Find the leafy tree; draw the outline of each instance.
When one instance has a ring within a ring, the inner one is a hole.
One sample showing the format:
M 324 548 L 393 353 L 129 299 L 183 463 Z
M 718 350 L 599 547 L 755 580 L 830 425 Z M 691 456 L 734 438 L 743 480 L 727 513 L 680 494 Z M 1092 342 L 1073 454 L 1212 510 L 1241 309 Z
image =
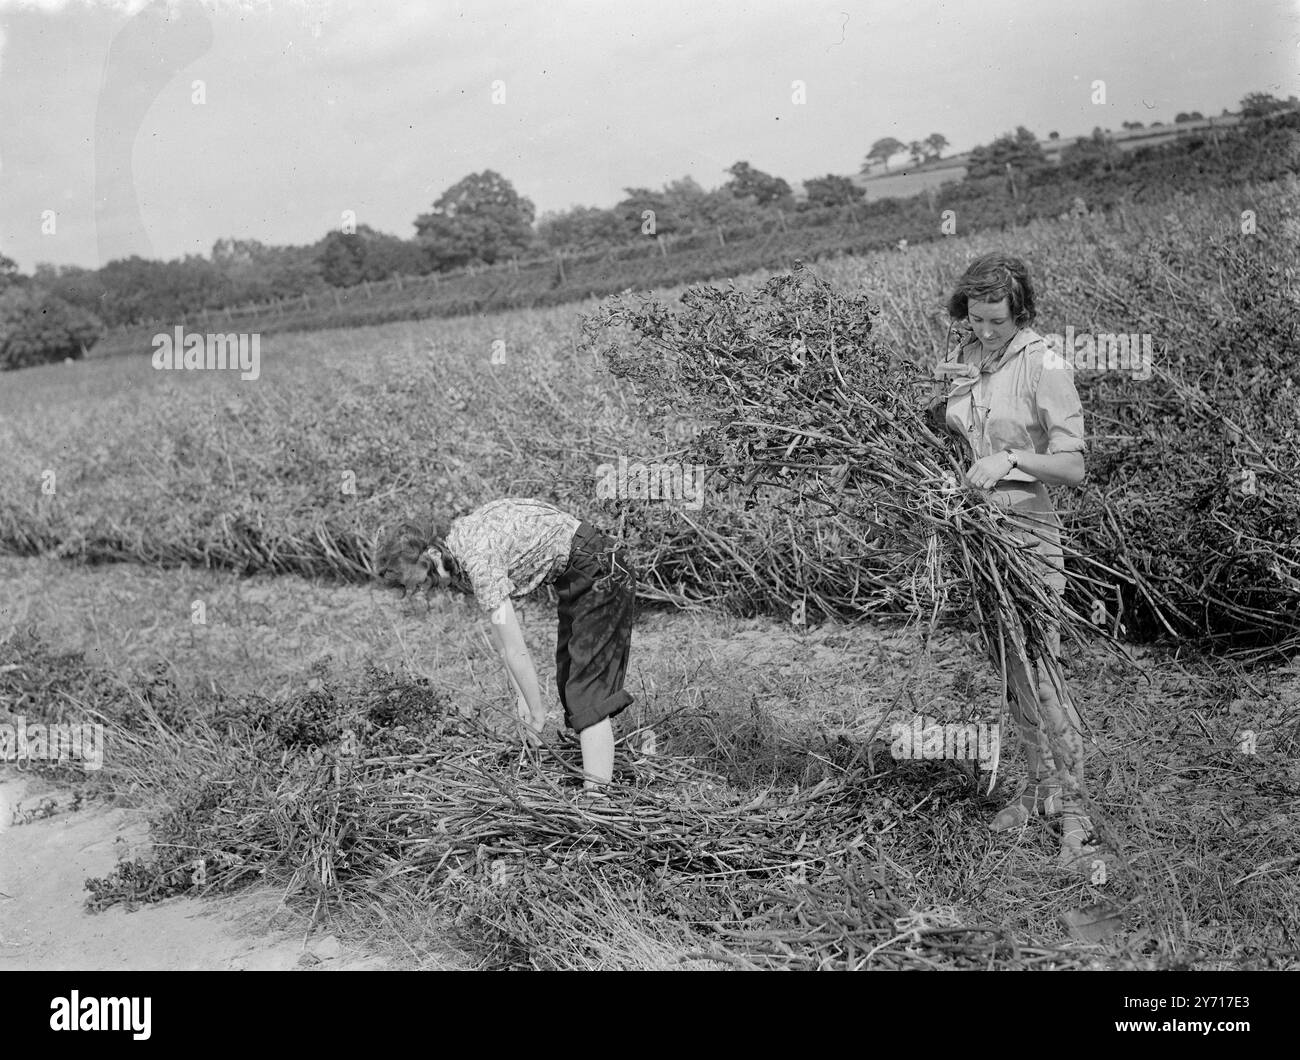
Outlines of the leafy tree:
M 1121 153 L 1111 137 L 1096 126 L 1090 137 L 1079 139 L 1062 150 L 1060 162 L 1060 171 L 1063 176 L 1071 178 L 1085 178 L 1108 172 L 1113 173 Z
M 227 288 L 221 270 L 210 260 L 198 255 L 188 255 L 182 259 L 164 262 L 134 256 L 109 262 L 99 270 L 98 276 L 102 289 L 100 317 L 111 325 L 134 323 L 149 319 L 177 320 L 205 307 L 224 303 Z
M 214 243 L 211 253 L 211 260 L 216 264 L 221 265 L 252 262 L 264 256 L 268 248 L 258 240 L 243 240 L 231 238 L 220 238 Z
M 1018 126 L 1014 134 L 1004 134 L 985 146 L 978 146 L 971 151 L 966 179 L 978 179 L 983 177 L 1005 175 L 1007 163 L 1018 171 L 1031 174 L 1050 165 L 1034 134 L 1023 126 Z
M 680 221 L 685 230 L 694 231 L 707 226 L 707 220 L 703 215 L 708 192 L 689 174 L 677 180 L 664 184 L 663 196 L 670 210 Z
M 317 245 L 317 257 L 321 275 L 331 287 L 354 287 L 362 281 L 382 281 L 395 274 L 419 274 L 427 271 L 427 257 L 421 245 L 376 230 L 363 223 L 351 234 L 332 229 Z
M 0 292 L 11 285 L 21 281 L 17 263 L 0 252 Z
M 1287 109 L 1296 104 L 1296 99 L 1293 95 L 1288 102 L 1281 100 L 1269 93 L 1259 92 L 1254 92 L 1246 95 L 1240 102 L 1240 112 L 1243 118 L 1251 118 L 1262 117 L 1274 112 Z
M 635 225 L 617 209 L 576 206 L 566 211 L 552 211 L 542 216 L 537 223 L 538 238 L 549 248 L 579 251 L 626 243 L 640 236 L 640 217 Z
M 222 293 L 219 306 L 280 298 L 299 297 L 306 292 L 324 286 L 319 261 L 320 244 L 302 247 L 288 246 L 284 247 L 266 246 L 255 240 L 220 239 L 214 245 L 211 258 L 222 278 Z
M 358 233 L 362 236 L 365 252 L 362 278 L 373 282 L 387 279 L 395 275 L 421 275 L 429 272 L 428 259 L 423 247 L 416 240 L 405 240 L 391 234 L 377 231 L 363 225 L 358 227 Z
M 786 182 L 779 179 L 767 189 L 775 198 L 769 196 L 763 206 L 754 195 L 738 197 L 729 183 L 707 192 L 693 177 L 687 176 L 679 180 L 666 184 L 664 190 L 665 198 L 675 217 L 679 218 L 684 230 L 691 232 L 713 230 L 719 227 L 740 227 L 762 223 L 772 217 L 771 210 L 782 207 L 793 208 L 793 197 Z
M 809 208 L 821 208 L 848 205 L 861 201 L 864 197 L 865 190 L 846 177 L 828 174 L 827 176 L 805 180 L 803 184 L 807 195 L 807 200 Z
M 495 171 L 486 170 L 481 173 L 470 174 L 448 189 L 434 202 L 432 212 L 420 215 L 415 221 L 418 241 L 424 248 L 435 268 L 445 270 L 477 261 L 490 264 L 528 249 L 534 242 L 533 223 L 535 211 L 532 201 L 520 196 L 509 181 Z
M 692 227 L 695 231 L 746 227 L 769 223 L 776 209 L 794 210 L 794 195 L 788 191 L 781 197 L 770 200 L 767 205 L 760 206 L 755 199 L 749 197 L 737 198 L 724 186 L 695 195 L 689 202 L 689 216 Z
M 319 289 L 325 285 L 313 248 L 305 246 L 268 247 L 266 255 L 259 263 L 258 290 L 264 292 L 259 296 L 249 296 L 256 300 L 267 297 L 280 298 L 297 297 L 308 291 Z M 421 252 L 421 271 L 427 272 L 429 268 L 425 255 Z
M 160 308 L 157 290 L 164 285 L 164 264 L 134 255 L 127 258 L 113 259 L 98 270 L 98 279 L 102 289 L 103 320 L 111 326 L 136 323 L 167 315 Z
M 737 198 L 727 183 L 716 189 L 707 191 L 689 175 L 679 180 L 667 183 L 661 191 L 644 188 L 626 188 L 627 197 L 615 207 L 615 212 L 631 232 L 640 234 L 646 210 L 654 211 L 655 235 L 683 235 L 722 228 L 736 228 L 763 223 L 773 216 L 771 210 L 780 203 L 793 208 L 793 196 L 788 194 L 767 207 L 760 207 L 753 197 Z
M 336 229 L 331 231 L 322 239 L 319 257 L 321 275 L 328 284 L 334 287 L 350 287 L 358 284 L 364 275 L 366 252 L 362 236 L 357 233 L 345 233 Z
M 12 284 L 0 292 L 0 370 L 10 370 L 69 358 L 80 359 L 104 332 L 101 322 L 91 314 L 33 285 Z
M 910 157 L 914 164 L 921 165 L 938 160 L 949 143 L 943 135 L 938 133 L 932 133 L 923 140 L 914 140 L 908 143 L 906 147 Z
M 870 148 L 860 172 L 864 174 L 869 173 L 876 162 L 883 163 L 885 171 L 888 172 L 888 161 L 892 157 L 906 149 L 904 144 L 895 138 L 890 137 L 877 140 Z
M 643 187 L 624 188 L 625 198 L 616 205 L 615 210 L 631 231 L 640 234 L 644 220 L 645 211 L 653 211 L 655 232 L 658 235 L 680 234 L 689 231 L 689 218 L 682 214 L 680 196 L 676 203 L 671 202 L 666 191 L 657 191 Z
M 97 270 L 68 265 L 58 266 L 39 262 L 35 267 L 32 282 L 50 294 L 97 317 L 102 316 L 106 293 Z
M 793 199 L 790 187 L 784 179 L 770 175 L 752 167 L 747 161 L 738 161 L 726 170 L 732 177 L 723 187 L 737 198 L 751 198 L 760 206 L 792 206 Z
M 1053 141 L 1057 141 L 1060 137 L 1059 132 L 1054 130 L 1048 133 L 1049 140 Z

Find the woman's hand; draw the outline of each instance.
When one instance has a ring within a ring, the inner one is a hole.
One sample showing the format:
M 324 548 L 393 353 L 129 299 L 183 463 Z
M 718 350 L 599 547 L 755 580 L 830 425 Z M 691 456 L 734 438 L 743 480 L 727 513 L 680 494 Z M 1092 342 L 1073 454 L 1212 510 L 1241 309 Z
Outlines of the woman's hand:
M 999 452 L 977 460 L 965 473 L 965 479 L 969 484 L 978 488 L 990 489 L 1012 469 L 1011 457 L 1004 450 Z

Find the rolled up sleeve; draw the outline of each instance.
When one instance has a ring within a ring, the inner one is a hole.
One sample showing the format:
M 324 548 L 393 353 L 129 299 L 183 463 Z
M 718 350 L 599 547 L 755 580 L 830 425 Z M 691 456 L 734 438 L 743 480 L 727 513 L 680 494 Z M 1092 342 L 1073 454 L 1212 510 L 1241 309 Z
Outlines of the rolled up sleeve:
M 1039 370 L 1034 393 L 1039 423 L 1047 435 L 1047 453 L 1085 452 L 1087 448 L 1084 435 L 1085 427 L 1081 402 L 1075 386 L 1072 366 L 1067 365 Z

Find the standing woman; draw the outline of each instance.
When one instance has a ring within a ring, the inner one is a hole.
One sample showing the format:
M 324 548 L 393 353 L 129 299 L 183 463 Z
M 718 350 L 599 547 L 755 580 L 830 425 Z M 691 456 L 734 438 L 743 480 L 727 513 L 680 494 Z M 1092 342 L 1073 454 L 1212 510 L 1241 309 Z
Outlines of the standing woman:
M 993 252 L 971 262 L 949 298 L 947 311 L 962 338 L 935 372 L 953 379 L 946 392 L 931 402 L 932 415 L 942 410 L 942 423 L 967 441 L 972 462 L 964 475 L 969 484 L 987 491 L 992 502 L 1012 509 L 1034 528 L 1014 537 L 1035 547 L 1051 566 L 1045 580 L 1058 595 L 1065 591 L 1064 563 L 1060 540 L 1062 524 L 1048 496 L 1047 485 L 1080 486 L 1085 474 L 1083 413 L 1068 362 L 1049 357 L 1044 340 L 1030 328 L 1036 314 L 1034 289 L 1025 264 L 1016 258 Z M 1079 790 L 1083 777 L 1083 749 L 1078 715 L 1066 689 L 1059 697 L 1048 674 L 1035 662 L 1032 675 L 1019 660 L 1009 660 L 1008 681 L 1012 695 L 1012 709 L 1028 764 L 1028 777 L 1013 799 L 989 823 L 995 832 L 1023 826 L 1032 816 L 1061 816 L 1061 863 L 1075 863 L 1092 839 L 1092 824 L 1081 803 Z M 1046 637 L 1054 656 L 1060 656 L 1060 630 L 1054 624 Z
M 553 584 L 559 597 L 556 657 L 558 691 L 568 726 L 579 734 L 587 790 L 611 781 L 615 744 L 610 720 L 634 701 L 623 688 L 634 618 L 635 573 L 624 551 L 599 529 L 540 499 L 506 498 L 486 503 L 468 515 L 453 520 L 445 533 L 432 523 L 406 522 L 386 535 L 376 555 L 376 570 L 387 586 L 409 593 L 451 587 L 475 597 L 483 613 L 490 615 L 493 640 L 517 694 L 519 715 L 527 740 L 538 743 L 546 718 L 536 672 L 510 599 L 524 596 L 543 584 Z

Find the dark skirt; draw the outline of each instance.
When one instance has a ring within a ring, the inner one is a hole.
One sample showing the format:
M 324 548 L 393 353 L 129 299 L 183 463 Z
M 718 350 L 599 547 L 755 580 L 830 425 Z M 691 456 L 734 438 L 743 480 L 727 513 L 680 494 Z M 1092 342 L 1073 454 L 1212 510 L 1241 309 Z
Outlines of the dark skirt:
M 568 567 L 554 582 L 558 597 L 557 686 L 567 725 L 577 733 L 625 710 L 634 700 L 623 688 L 635 614 L 636 575 L 623 547 L 617 547 L 604 532 L 584 521 L 574 535 Z

